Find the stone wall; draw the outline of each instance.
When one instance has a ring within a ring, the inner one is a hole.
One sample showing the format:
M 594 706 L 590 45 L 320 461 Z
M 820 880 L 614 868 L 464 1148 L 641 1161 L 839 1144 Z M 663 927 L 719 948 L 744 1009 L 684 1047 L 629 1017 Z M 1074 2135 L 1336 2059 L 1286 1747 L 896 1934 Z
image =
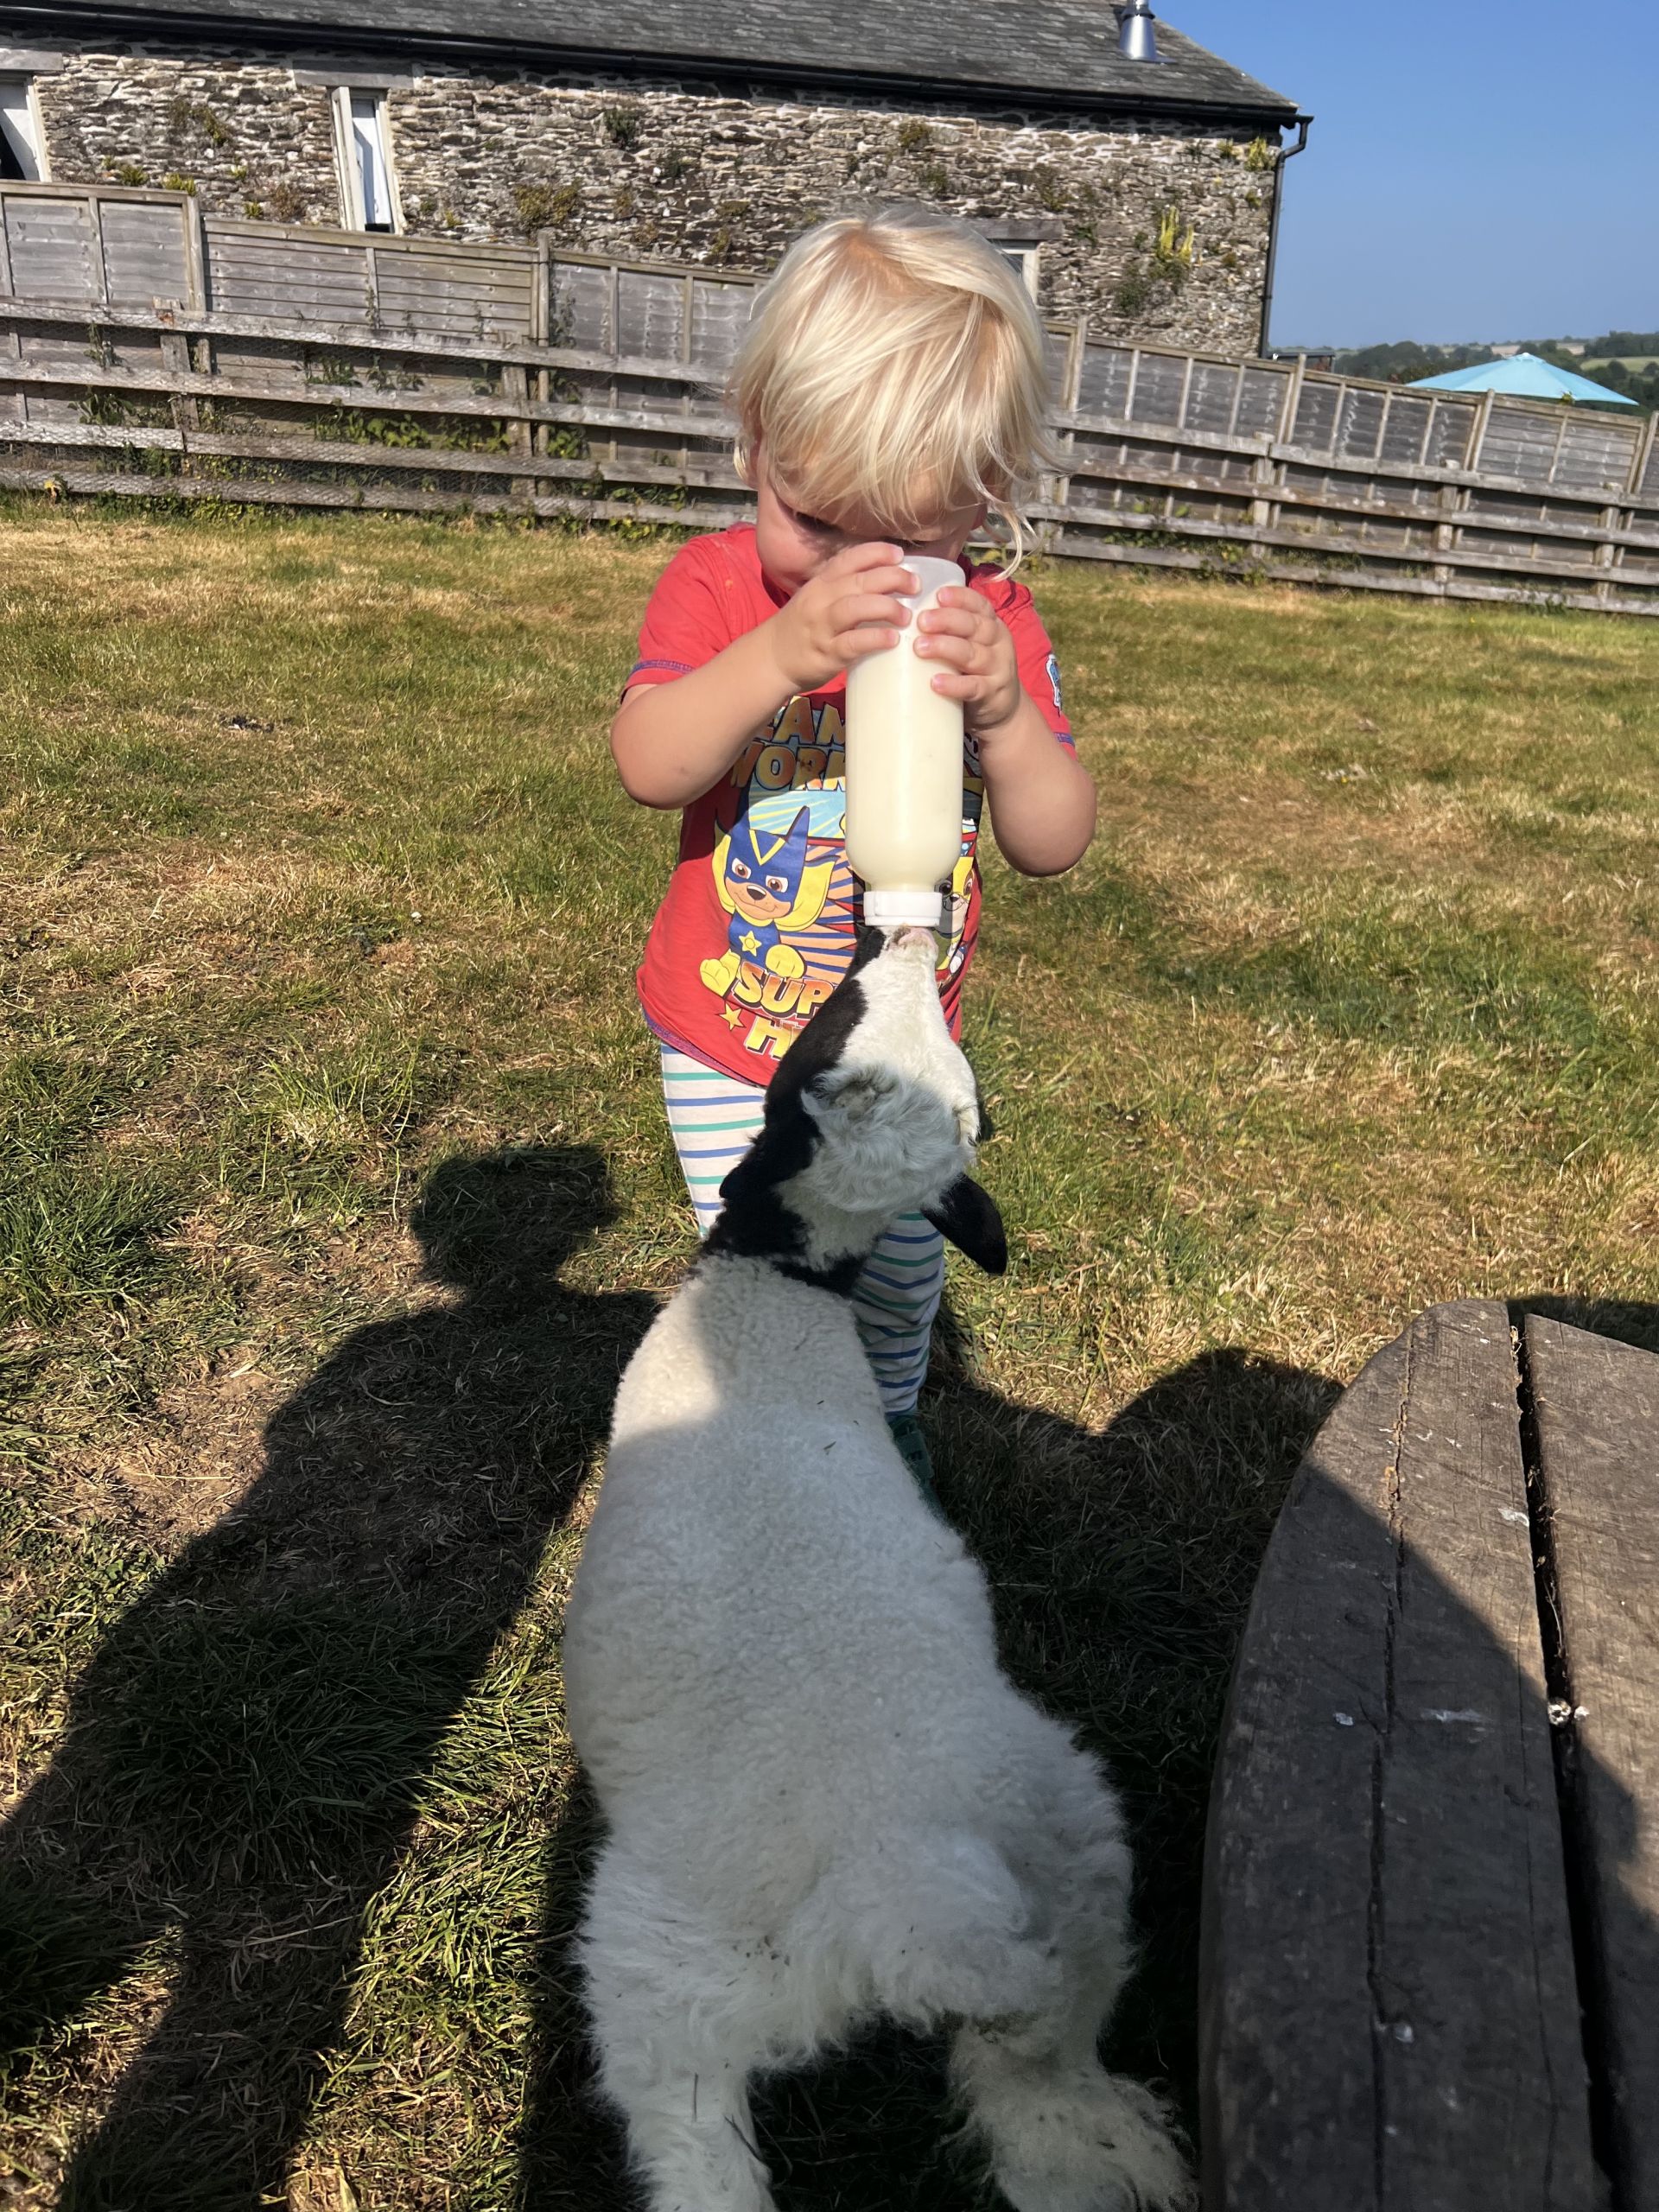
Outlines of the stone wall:
M 630 79 L 403 71 L 394 73 L 389 104 L 392 154 L 407 229 L 467 238 L 520 238 L 547 229 L 567 248 L 764 270 L 797 232 L 822 216 L 900 197 L 923 200 L 976 220 L 1029 221 L 1040 231 L 1040 302 L 1056 316 L 1085 313 L 1098 330 L 1231 354 L 1255 350 L 1266 276 L 1276 154 L 1243 130 L 974 113 L 940 106 L 891 107 Z M 226 213 L 337 225 L 341 218 L 327 92 L 273 55 L 179 55 L 138 48 L 79 57 L 36 81 L 54 178 L 190 185 L 207 207 Z
M 224 213 L 338 225 L 342 216 L 328 92 L 323 86 L 297 85 L 291 67 L 275 55 L 251 57 L 163 54 L 132 49 L 67 57 L 65 67 L 35 79 L 51 176 L 57 181 L 103 181 L 194 189 L 206 207 Z

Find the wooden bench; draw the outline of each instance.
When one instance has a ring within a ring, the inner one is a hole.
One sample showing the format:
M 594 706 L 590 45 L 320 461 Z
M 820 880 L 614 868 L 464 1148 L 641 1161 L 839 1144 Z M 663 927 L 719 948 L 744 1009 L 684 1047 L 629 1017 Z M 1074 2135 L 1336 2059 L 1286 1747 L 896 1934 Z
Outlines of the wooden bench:
M 1208 1838 L 1201 1996 L 1205 2175 L 1208 2212 L 1659 2212 L 1659 1357 L 1533 1315 L 1515 1332 L 1503 1304 L 1469 1300 L 1432 1309 L 1372 1361 L 1344 1397 L 1299 1471 L 1265 1559 L 1236 1668 L 1217 1765 Z

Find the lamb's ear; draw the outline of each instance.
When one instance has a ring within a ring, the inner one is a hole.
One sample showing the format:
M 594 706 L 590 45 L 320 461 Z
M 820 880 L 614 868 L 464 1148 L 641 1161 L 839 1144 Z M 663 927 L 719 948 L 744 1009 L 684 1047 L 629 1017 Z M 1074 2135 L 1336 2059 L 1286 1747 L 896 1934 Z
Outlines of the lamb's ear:
M 995 1203 L 971 1177 L 961 1175 L 935 1205 L 924 1210 L 925 1217 L 965 1255 L 988 1274 L 1001 1274 L 1006 1270 L 1008 1255 L 1005 1229 Z

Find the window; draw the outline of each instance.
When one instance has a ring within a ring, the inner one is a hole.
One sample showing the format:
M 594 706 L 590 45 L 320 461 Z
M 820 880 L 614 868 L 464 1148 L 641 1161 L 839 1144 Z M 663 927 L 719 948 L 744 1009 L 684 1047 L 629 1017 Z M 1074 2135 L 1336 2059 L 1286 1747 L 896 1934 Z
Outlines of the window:
M 1011 265 L 1034 301 L 1039 296 L 1040 249 L 1045 241 L 1063 239 L 1065 232 L 1060 221 L 1043 215 L 1020 215 L 1013 218 L 976 221 L 972 226 Z
M 1039 266 L 1040 246 L 1038 243 L 996 240 L 997 250 L 1014 268 L 1033 299 L 1037 298 L 1039 290 Z
M 390 156 L 386 92 L 383 90 L 365 90 L 342 85 L 334 91 L 336 131 L 341 175 L 342 219 L 346 228 L 391 232 L 402 228 Z
M 39 181 L 43 175 L 40 130 L 28 79 L 0 79 L 0 179 L 14 181 Z

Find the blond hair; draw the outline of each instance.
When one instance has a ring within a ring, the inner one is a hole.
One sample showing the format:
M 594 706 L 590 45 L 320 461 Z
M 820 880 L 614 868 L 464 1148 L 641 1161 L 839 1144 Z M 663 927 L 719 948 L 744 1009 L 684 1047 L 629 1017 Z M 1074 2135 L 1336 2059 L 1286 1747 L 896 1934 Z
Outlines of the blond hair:
M 757 450 L 779 496 L 794 506 L 832 521 L 853 511 L 877 516 L 898 539 L 917 538 L 942 512 L 982 503 L 1005 520 L 1017 558 L 1025 537 L 1018 503 L 1050 452 L 1046 422 L 1049 381 L 1045 335 L 1029 294 L 1007 260 L 968 226 L 929 209 L 899 206 L 868 217 L 828 220 L 798 240 L 758 296 L 748 333 L 734 367 L 728 393 L 738 423 L 737 466 L 751 482 Z

